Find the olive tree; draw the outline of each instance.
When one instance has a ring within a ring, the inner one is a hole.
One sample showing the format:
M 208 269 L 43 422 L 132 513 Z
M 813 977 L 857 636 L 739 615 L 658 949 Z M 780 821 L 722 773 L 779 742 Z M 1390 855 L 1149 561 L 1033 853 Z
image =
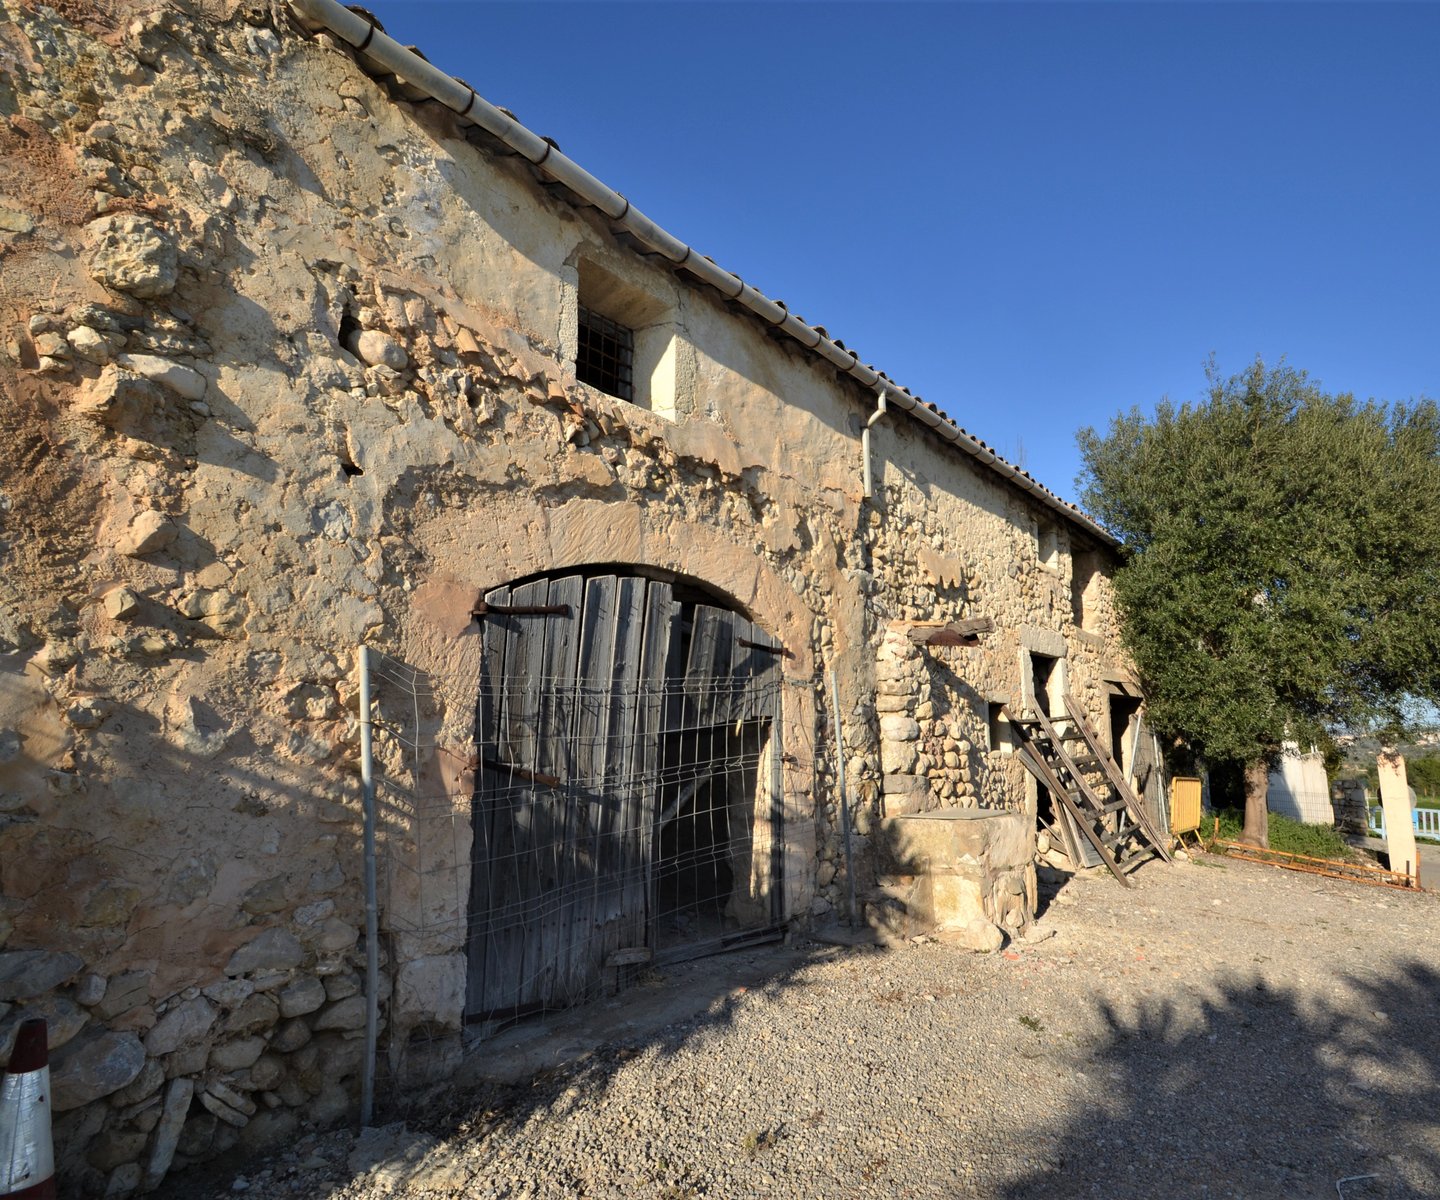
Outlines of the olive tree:
M 1103 435 L 1090 428 L 1079 431 L 1081 501 L 1121 539 L 1123 561 L 1114 579 L 1126 642 L 1143 680 L 1153 723 L 1164 733 L 1183 739 L 1210 761 L 1243 765 L 1246 783 L 1245 838 L 1267 845 L 1266 784 L 1284 741 L 1310 742 L 1337 728 L 1402 728 L 1415 703 L 1440 697 L 1440 413 L 1432 400 L 1393 407 L 1325 393 L 1300 370 L 1258 362 L 1232 379 L 1208 370 L 1208 397 L 1194 404 L 1159 403 L 1149 418 L 1136 409 L 1116 417 Z

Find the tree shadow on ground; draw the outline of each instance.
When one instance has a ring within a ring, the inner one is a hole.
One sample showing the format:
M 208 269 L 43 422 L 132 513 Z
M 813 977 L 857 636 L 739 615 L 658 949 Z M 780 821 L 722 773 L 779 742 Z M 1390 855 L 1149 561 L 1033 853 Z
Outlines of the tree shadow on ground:
M 1292 989 L 1231 977 L 1193 1005 L 1152 1002 L 1124 1014 L 1109 1000 L 1098 1001 L 1104 1031 L 1092 1045 L 1056 1048 L 1056 1071 L 1082 1071 L 1094 1094 L 1083 1114 L 1034 1139 L 1034 1156 L 998 1195 L 1014 1200 L 1054 1197 L 1149 1196 L 1367 1200 L 1440 1195 L 1440 1043 L 1435 1028 L 1440 972 L 1413 961 L 1389 978 L 1351 976 Z

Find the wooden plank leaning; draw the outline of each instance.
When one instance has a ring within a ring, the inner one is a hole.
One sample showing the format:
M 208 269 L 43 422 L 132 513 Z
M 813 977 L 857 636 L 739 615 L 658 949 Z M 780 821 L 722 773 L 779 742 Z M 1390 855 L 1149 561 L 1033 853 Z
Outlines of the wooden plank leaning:
M 1117 764 L 1090 728 L 1079 705 L 1070 694 L 1066 693 L 1063 699 L 1068 712 L 1116 794 L 1125 804 L 1132 818 L 1165 861 L 1171 863 L 1173 859 L 1166 844 L 1166 840 L 1153 825 L 1143 803 L 1125 779 Z
M 1117 879 L 1127 888 L 1131 886 L 1127 877 L 1082 812 L 1070 797 L 1063 784 L 1031 744 L 1027 742 L 1021 745 L 1017 751 L 1024 764 L 1039 781 L 1051 791 L 1052 795 L 1071 815 L 1080 831 L 1091 844 Z
M 1065 750 L 1062 740 L 1048 717 L 1037 709 L 1035 719 L 1051 743 L 1057 758 L 1074 781 L 1075 785 L 1074 789 L 1066 789 L 1078 791 L 1086 803 L 1095 811 L 1091 814 L 1093 821 L 1102 819 L 1105 802 L 1084 778 L 1080 769 L 1070 754 Z

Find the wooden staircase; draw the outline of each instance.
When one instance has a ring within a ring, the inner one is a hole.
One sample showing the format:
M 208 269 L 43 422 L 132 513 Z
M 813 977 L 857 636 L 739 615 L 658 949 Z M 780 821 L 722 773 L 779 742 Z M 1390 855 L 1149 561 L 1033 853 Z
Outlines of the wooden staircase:
M 1058 833 L 1072 863 L 1084 861 L 1076 837 L 1083 838 L 1122 884 L 1129 887 L 1128 873 L 1153 856 L 1172 862 L 1166 839 L 1154 826 L 1141 801 L 1087 721 L 1080 707 L 1068 693 L 1063 699 L 1068 716 L 1051 718 L 1038 711 L 1021 719 L 1007 713 L 1020 738 L 1017 752 L 1027 769 L 1055 798 Z

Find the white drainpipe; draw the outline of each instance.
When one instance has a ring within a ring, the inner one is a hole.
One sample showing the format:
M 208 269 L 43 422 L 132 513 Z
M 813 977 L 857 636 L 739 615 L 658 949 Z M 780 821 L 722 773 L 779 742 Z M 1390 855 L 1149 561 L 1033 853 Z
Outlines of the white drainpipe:
M 871 429 L 887 412 L 886 389 L 879 388 L 876 408 L 862 428 L 862 464 L 864 489 L 863 494 L 867 500 L 873 497 L 872 463 L 871 456 Z
M 999 457 L 983 443 L 858 359 L 857 355 L 789 313 L 782 303 L 772 300 L 670 234 L 534 132 L 479 96 L 474 89 L 435 67 L 372 26 L 371 22 L 334 0 L 288 0 L 292 10 L 306 30 L 326 29 L 354 48 L 381 74 L 393 74 L 421 93 L 447 106 L 463 120 L 484 129 L 650 249 L 796 340 L 869 389 L 887 389 L 889 401 L 1035 499 L 1112 547 L 1120 543 L 1104 528 Z

